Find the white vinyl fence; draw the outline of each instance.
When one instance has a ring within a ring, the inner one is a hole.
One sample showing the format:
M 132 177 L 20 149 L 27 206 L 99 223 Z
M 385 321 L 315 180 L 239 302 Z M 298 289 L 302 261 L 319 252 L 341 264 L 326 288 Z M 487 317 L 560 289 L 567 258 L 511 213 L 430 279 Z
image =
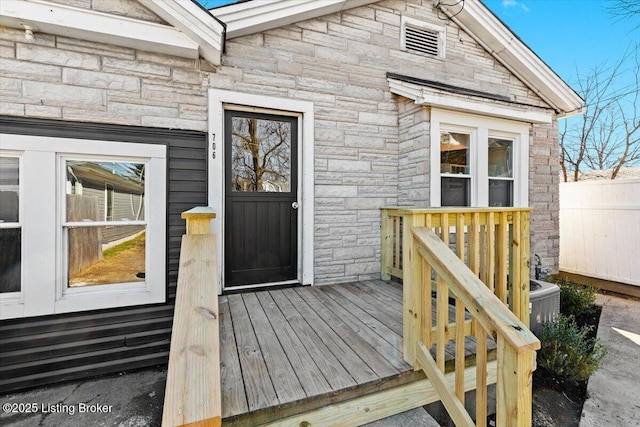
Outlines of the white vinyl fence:
M 633 285 L 640 286 L 640 179 L 622 179 L 618 180 L 603 180 L 560 183 L 560 270 L 581 275 Z

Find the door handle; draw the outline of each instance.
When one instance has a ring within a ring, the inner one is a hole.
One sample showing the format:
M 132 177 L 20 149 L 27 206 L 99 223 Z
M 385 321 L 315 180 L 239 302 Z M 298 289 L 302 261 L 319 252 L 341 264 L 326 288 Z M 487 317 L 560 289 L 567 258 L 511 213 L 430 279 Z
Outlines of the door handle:
M 298 209 L 299 205 L 297 201 L 292 202 L 292 205 L 291 205 L 294 210 Z

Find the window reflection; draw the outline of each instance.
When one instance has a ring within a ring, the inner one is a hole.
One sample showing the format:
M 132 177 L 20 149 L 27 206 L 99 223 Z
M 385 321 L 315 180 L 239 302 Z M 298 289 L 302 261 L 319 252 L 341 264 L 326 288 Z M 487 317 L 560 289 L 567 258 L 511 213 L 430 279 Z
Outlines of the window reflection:
M 513 177 L 512 164 L 512 149 L 513 141 L 509 140 L 493 138 L 489 138 L 488 143 L 488 173 L 490 177 Z
M 145 257 L 146 235 L 144 226 L 125 226 L 121 227 L 86 227 L 72 228 L 68 230 L 68 286 L 73 287 L 134 282 L 140 282 L 145 280 L 145 269 L 146 261 Z
M 67 221 L 137 221 L 144 220 L 145 163 L 127 163 L 80 161 L 66 161 L 66 193 L 74 197 L 67 197 Z
M 441 132 L 440 156 L 441 162 L 441 173 L 460 174 L 470 175 L 470 135 L 466 134 L 449 132 Z
M 21 228 L 13 228 L 11 229 L 0 229 L 0 293 L 21 292 Z
M 21 267 L 22 233 L 20 222 L 19 200 L 20 196 L 19 167 L 19 159 L 15 157 L 0 157 L 0 223 L 2 227 L 0 231 L 0 293 L 21 292 Z
M 19 158 L 0 157 L 0 220 L 2 223 L 15 222 L 19 222 Z
M 232 191 L 245 192 L 290 192 L 291 186 L 290 180 L 291 176 L 291 123 L 273 120 L 241 117 L 233 117 L 232 122 L 231 185 Z

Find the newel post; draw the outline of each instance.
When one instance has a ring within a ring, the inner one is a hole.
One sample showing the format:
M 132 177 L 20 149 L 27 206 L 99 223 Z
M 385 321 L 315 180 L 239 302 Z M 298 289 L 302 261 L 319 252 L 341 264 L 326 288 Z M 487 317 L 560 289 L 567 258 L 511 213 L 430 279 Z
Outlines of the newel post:
M 210 221 L 217 217 L 212 207 L 196 207 L 181 213 L 181 218 L 186 220 L 186 234 L 211 234 L 210 227 Z

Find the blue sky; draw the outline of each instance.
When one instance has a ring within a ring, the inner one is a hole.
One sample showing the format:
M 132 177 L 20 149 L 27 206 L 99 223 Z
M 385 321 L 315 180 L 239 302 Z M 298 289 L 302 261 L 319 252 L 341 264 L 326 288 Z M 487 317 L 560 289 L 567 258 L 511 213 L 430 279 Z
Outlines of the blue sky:
M 576 68 L 582 74 L 605 62 L 612 64 L 623 56 L 632 43 L 640 43 L 640 29 L 635 28 L 639 22 L 619 21 L 606 10 L 607 0 L 484 0 L 485 4 L 502 20 L 539 56 L 566 81 L 575 88 Z M 200 0 L 207 8 L 235 2 L 234 0 Z

